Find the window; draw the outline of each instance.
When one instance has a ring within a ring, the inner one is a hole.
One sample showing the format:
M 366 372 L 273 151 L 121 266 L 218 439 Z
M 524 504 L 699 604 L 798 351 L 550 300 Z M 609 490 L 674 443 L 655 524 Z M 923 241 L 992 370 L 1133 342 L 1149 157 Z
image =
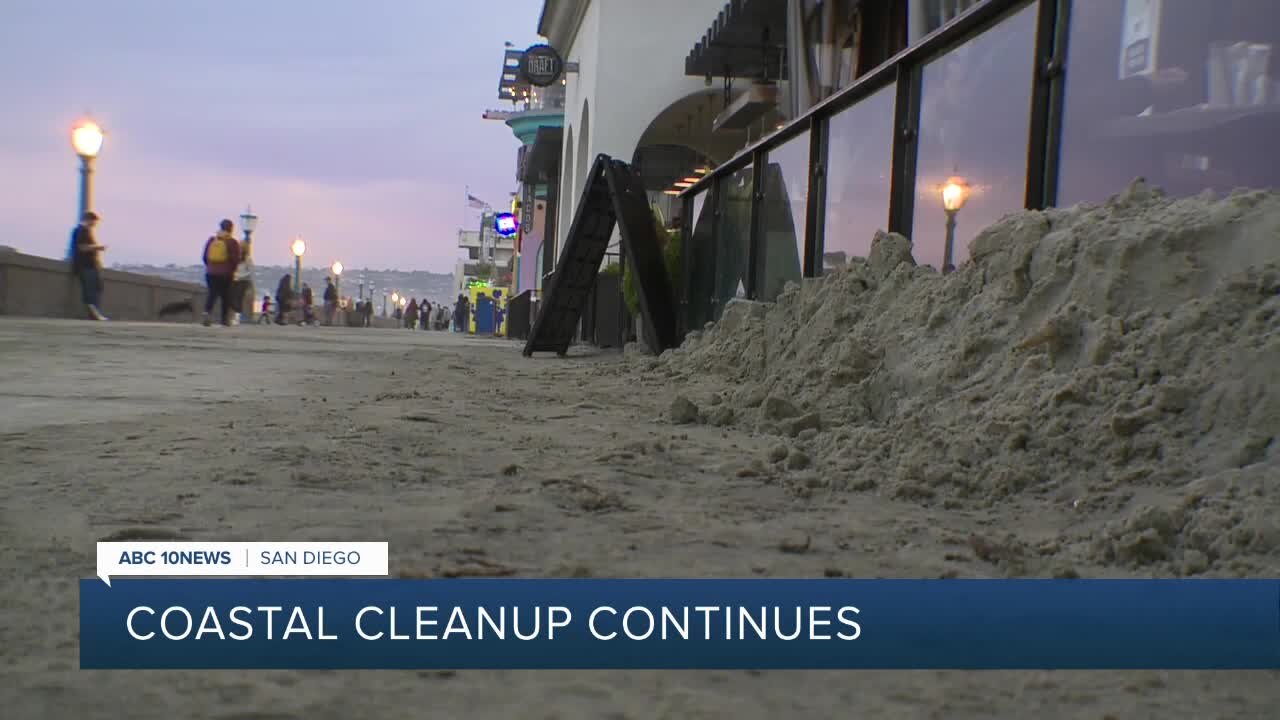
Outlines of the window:
M 714 319 L 718 320 L 727 302 L 736 297 L 742 298 L 747 296 L 747 286 L 749 262 L 751 203 L 753 167 L 749 165 L 718 181 L 718 197 L 719 211 L 717 221 L 715 249 L 715 276 L 713 306 Z
M 929 34 L 944 26 L 984 0 L 911 0 L 908 9 L 911 44 L 915 44 Z
M 912 227 L 913 253 L 917 262 L 943 269 L 948 244 L 953 248 L 949 265 L 959 266 L 968 257 L 967 244 L 980 230 L 1024 206 L 1030 108 L 1037 7 L 1033 2 L 982 34 L 927 64 L 923 69 L 916 184 Z M 962 209 L 949 213 L 943 209 L 942 189 L 952 180 L 969 189 Z
M 886 228 L 891 180 L 896 86 L 889 85 L 830 118 L 828 122 L 826 194 L 822 244 L 822 272 L 846 264 L 851 257 L 867 257 L 875 232 Z
M 1280 4 L 1272 0 L 1163 0 L 1075 0 L 1071 15 L 1057 205 L 1103 201 L 1140 176 L 1174 196 L 1194 195 L 1207 189 L 1223 192 L 1239 187 L 1273 188 L 1280 179 L 1280 168 L 1270 151 L 1280 130 L 1280 74 L 1277 70 L 1276 46 L 1280 43 Z
M 809 133 L 805 132 L 767 152 L 765 161 L 764 200 L 760 214 L 761 220 L 762 242 L 757 271 L 757 298 L 769 302 L 779 295 L 788 281 L 798 282 L 802 277 L 806 226 L 809 170 Z

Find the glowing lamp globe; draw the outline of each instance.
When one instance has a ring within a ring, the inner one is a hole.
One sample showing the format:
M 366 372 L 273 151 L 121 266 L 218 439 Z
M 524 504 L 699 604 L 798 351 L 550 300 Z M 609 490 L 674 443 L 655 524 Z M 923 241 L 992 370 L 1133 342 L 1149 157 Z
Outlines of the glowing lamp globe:
M 940 189 L 944 208 L 948 212 L 955 212 L 960 210 L 966 203 L 971 191 L 970 187 L 962 178 L 952 177 L 947 180 Z
M 340 261 L 336 261 L 332 264 L 331 269 L 334 275 L 339 276 L 342 274 L 344 267 Z
M 83 158 L 93 158 L 97 156 L 103 144 L 104 134 L 100 127 L 94 122 L 86 120 L 79 123 L 73 128 L 71 138 L 73 147 L 78 155 Z
M 292 243 L 291 248 L 292 251 L 295 256 L 301 258 L 305 253 L 306 249 L 306 245 L 303 239 L 299 237 Z

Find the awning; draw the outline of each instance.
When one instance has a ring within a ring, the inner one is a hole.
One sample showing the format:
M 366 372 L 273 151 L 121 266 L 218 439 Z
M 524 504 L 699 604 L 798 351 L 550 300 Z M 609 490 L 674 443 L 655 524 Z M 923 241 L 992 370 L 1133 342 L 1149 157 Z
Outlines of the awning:
M 708 76 L 777 80 L 785 77 L 786 63 L 785 53 L 788 3 L 782 0 L 730 0 L 704 35 L 687 56 L 685 68 L 686 75 L 703 77 Z
M 553 181 L 556 177 L 562 151 L 563 135 L 563 128 L 556 126 L 544 126 L 537 129 L 534 141 L 526 152 L 523 165 L 520 169 L 520 182 L 533 184 Z

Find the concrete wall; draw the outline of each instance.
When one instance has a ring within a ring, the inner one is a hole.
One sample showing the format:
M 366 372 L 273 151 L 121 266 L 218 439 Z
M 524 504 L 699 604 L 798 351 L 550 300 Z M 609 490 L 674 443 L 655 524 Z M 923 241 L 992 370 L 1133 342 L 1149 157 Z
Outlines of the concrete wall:
M 0 250 L 0 315 L 85 319 L 87 314 L 80 300 L 79 281 L 71 274 L 68 262 L 8 251 Z M 206 292 L 203 286 L 156 277 L 108 269 L 104 271 L 104 289 L 101 309 L 110 319 L 141 321 L 158 320 L 158 311 L 165 303 L 193 299 L 201 309 Z M 191 314 L 183 313 L 167 319 L 184 323 L 192 318 Z

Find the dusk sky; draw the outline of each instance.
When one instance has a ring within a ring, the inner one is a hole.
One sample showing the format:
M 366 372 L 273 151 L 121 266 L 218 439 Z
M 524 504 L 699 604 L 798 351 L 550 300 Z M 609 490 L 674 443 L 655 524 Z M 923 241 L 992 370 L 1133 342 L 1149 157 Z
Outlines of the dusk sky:
M 518 142 L 505 124 L 480 118 L 485 109 L 502 107 L 497 91 L 505 40 L 522 48 L 534 43 L 541 0 L 370 0 L 326 3 L 301 0 L 112 0 L 5 0 L 0 46 L 0 243 L 36 255 L 63 257 L 76 212 L 79 164 L 70 145 L 70 127 L 87 111 L 108 132 L 97 166 L 94 207 L 104 217 L 99 232 L 108 263 L 197 264 L 204 242 L 224 216 L 236 220 L 248 203 L 260 218 L 253 253 L 260 264 L 291 264 L 290 241 L 300 233 L 308 243 L 307 265 L 320 267 L 340 258 L 347 267 L 453 270 L 457 228 L 476 214 L 464 210 L 465 189 L 495 205 L 510 201 Z

